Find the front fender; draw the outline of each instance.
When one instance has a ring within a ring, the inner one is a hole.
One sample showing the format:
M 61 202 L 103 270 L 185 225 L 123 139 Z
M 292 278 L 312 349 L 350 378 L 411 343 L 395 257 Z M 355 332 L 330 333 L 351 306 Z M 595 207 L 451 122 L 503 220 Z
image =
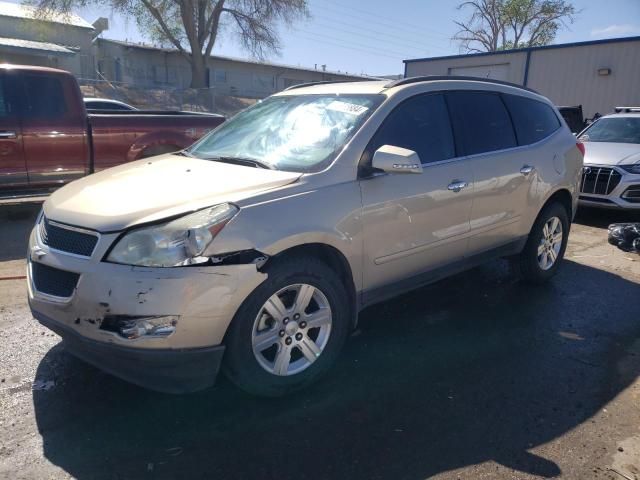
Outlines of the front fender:
M 362 253 L 361 198 L 357 182 L 346 182 L 267 201 L 241 206 L 240 212 L 221 232 L 215 239 L 206 253 L 207 256 L 224 254 L 229 252 L 254 249 L 270 256 L 276 255 L 294 247 L 309 244 L 323 244 L 334 248 L 346 258 L 352 271 L 355 288 L 361 289 Z

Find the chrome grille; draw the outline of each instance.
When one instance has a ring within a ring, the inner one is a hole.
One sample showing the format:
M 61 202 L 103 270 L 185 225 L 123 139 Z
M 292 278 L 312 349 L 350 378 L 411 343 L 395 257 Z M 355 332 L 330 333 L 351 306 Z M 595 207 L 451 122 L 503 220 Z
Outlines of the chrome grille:
M 33 283 L 38 292 L 53 296 L 66 298 L 71 297 L 76 287 L 80 274 L 57 269 L 37 262 L 32 262 L 31 268 Z
M 620 181 L 622 176 L 618 171 L 612 168 L 602 167 L 596 167 L 584 166 L 581 185 L 581 192 L 587 194 L 608 195 L 616 188 Z
M 93 233 L 68 226 L 51 221 L 44 216 L 43 217 L 40 224 L 40 237 L 42 242 L 49 247 L 60 251 L 82 256 L 87 257 L 91 256 L 98 240 L 98 235 Z

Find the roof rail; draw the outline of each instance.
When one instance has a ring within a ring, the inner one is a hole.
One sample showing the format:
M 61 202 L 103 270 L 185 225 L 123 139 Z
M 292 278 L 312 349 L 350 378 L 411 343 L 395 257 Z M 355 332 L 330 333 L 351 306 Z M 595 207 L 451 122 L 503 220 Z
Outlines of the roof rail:
M 284 89 L 283 91 L 288 91 L 300 88 L 317 85 L 331 84 L 346 83 L 365 82 L 370 81 L 380 81 L 377 79 L 364 79 L 360 80 L 344 80 L 326 81 L 310 82 L 293 85 Z
M 509 82 L 481 77 L 461 76 L 448 75 L 444 76 L 432 75 L 434 76 L 420 76 L 404 78 L 387 83 L 384 87 L 389 88 L 415 83 L 431 81 L 453 80 L 464 81 L 472 81 L 503 85 L 521 89 L 538 94 L 538 92 L 530 88 L 517 84 Z
M 640 107 L 626 106 L 622 107 L 615 107 L 614 111 L 616 112 L 614 113 L 623 113 L 640 112 Z

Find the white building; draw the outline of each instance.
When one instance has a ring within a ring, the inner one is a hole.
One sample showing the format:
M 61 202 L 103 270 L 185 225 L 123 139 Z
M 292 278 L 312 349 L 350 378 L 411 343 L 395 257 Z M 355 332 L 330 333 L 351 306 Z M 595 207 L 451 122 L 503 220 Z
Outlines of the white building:
M 191 82 L 191 68 L 186 59 L 174 48 L 164 48 L 99 38 L 96 42 L 96 63 L 102 77 L 116 83 L 121 82 L 139 87 L 156 88 L 188 88 Z M 207 86 L 215 88 L 217 94 L 262 98 L 296 84 L 312 82 L 340 80 L 348 81 L 361 80 L 367 77 L 339 72 L 328 71 L 323 68 L 309 68 L 213 55 L 207 59 Z
M 41 16 L 34 7 L 0 1 L 0 63 L 30 64 L 65 69 L 80 77 L 93 77 L 95 73 L 93 62 L 92 41 L 96 29 L 90 24 L 75 14 Z
M 640 105 L 640 37 L 620 38 L 508 50 L 495 52 L 404 60 L 406 77 L 429 75 L 458 75 L 484 77 L 511 82 L 529 87 L 548 97 L 557 105 L 571 106 L 582 105 L 586 117 L 592 117 L 596 112 L 603 114 L 610 112 L 616 106 Z

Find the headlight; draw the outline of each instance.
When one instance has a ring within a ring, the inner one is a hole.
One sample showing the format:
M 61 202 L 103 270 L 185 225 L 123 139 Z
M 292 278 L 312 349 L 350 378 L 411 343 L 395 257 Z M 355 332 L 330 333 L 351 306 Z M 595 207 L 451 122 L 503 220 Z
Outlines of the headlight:
M 620 165 L 620 167 L 624 169 L 626 171 L 633 174 L 640 174 L 640 163 L 636 164 L 628 165 Z
M 203 263 L 209 260 L 201 255 L 220 231 L 237 213 L 239 209 L 234 205 L 225 203 L 193 213 L 163 224 L 133 230 L 125 234 L 117 243 L 108 256 L 107 261 L 117 263 L 140 266 L 161 267 L 170 267 Z

